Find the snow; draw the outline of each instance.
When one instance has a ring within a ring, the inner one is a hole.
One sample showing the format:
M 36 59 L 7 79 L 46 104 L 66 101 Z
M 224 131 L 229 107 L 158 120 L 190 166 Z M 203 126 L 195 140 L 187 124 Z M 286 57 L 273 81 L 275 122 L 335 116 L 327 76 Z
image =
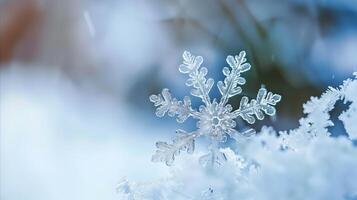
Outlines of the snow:
M 171 117 L 182 114 L 179 109 L 187 111 L 187 116 L 197 118 L 201 124 L 195 132 L 187 134 L 185 131 L 179 130 L 177 139 L 171 145 L 164 142 L 157 143 L 158 150 L 154 161 L 163 161 L 170 166 L 171 174 L 148 182 L 134 182 L 124 179 L 118 187 L 121 199 L 140 200 L 144 199 L 167 200 L 191 199 L 216 200 L 244 199 L 251 200 L 324 200 L 328 199 L 339 200 L 349 200 L 357 198 L 357 149 L 353 142 L 356 137 L 357 105 L 357 72 L 355 78 L 346 80 L 340 87 L 336 88 L 331 87 L 319 97 L 313 97 L 303 105 L 305 117 L 299 120 L 300 126 L 295 129 L 277 132 L 271 127 L 264 127 L 256 136 L 247 138 L 241 137 L 236 144 L 228 148 L 218 148 L 217 143 L 223 139 L 214 136 L 225 133 L 229 135 L 228 129 L 234 129 L 233 125 L 221 129 L 219 134 L 215 133 L 210 126 L 218 123 L 215 117 L 220 113 L 219 117 L 224 116 L 225 120 L 235 120 L 231 117 L 232 109 L 225 104 L 218 103 L 214 100 L 210 101 L 208 94 L 210 88 L 213 84 L 208 84 L 204 76 L 199 76 L 200 83 L 209 87 L 203 87 L 203 93 L 193 93 L 200 97 L 205 104 L 198 112 L 191 108 L 188 102 L 184 103 L 172 99 L 166 88 L 161 96 L 157 95 L 150 97 L 158 108 L 159 116 L 163 116 L 167 111 Z M 341 114 L 339 118 L 344 124 L 348 136 L 332 137 L 328 128 L 334 126 L 330 114 L 338 100 L 349 105 L 348 109 Z M 201 157 L 199 152 L 193 152 L 194 144 L 193 139 L 202 135 L 210 137 L 213 143 L 209 146 L 211 153 Z M 188 73 L 193 70 L 198 71 L 203 59 L 188 56 L 192 64 L 180 71 Z M 256 105 L 265 105 L 262 100 L 267 100 L 267 92 L 263 88 L 256 100 Z M 182 149 L 194 155 L 184 157 L 173 164 L 174 158 Z M 203 166 L 197 159 L 219 165 L 212 167 Z M 274 114 L 270 108 L 265 110 L 259 107 L 265 114 Z M 280 98 L 270 93 L 270 97 L 278 101 Z M 254 113 L 257 119 L 261 118 L 260 114 Z M 245 106 L 248 100 L 242 100 Z M 178 122 L 184 122 L 180 116 Z M 194 84 L 190 85 L 197 89 Z M 225 75 L 230 74 L 224 71 Z M 190 76 L 195 80 L 195 76 Z M 223 96 L 228 93 L 223 92 Z

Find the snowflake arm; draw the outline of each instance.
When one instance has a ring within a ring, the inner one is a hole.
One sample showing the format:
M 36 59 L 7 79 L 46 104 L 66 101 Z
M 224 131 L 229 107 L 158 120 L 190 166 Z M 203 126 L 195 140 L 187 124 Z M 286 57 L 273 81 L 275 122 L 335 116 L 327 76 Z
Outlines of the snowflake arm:
M 226 77 L 224 80 L 224 82 L 220 81 L 216 84 L 222 96 L 220 103 L 221 105 L 225 105 L 230 97 L 240 94 L 242 92 L 242 88 L 238 85 L 243 85 L 247 82 L 246 81 L 242 76 L 241 78 L 241 73 L 245 72 L 250 70 L 251 66 L 249 63 L 246 63 L 246 52 L 242 50 L 239 54 L 233 57 L 234 56 L 229 56 L 225 59 L 231 68 L 231 70 L 228 69 L 230 68 L 225 67 L 222 69 L 223 73 Z
M 203 62 L 203 58 L 200 56 L 195 56 L 190 53 L 191 52 L 185 51 L 183 54 L 183 62 L 179 67 L 179 71 L 184 74 L 188 74 L 190 78 L 186 81 L 186 85 L 190 87 L 191 85 L 194 89 L 193 88 L 190 93 L 194 96 L 199 97 L 200 97 L 205 104 L 206 106 L 210 106 L 211 102 L 209 95 L 209 93 L 214 83 L 214 80 L 210 78 L 206 80 L 205 76 L 207 75 L 208 71 L 206 67 L 200 67 Z
M 191 101 L 189 97 L 187 96 L 184 97 L 183 101 L 179 101 L 175 98 L 172 98 L 172 97 L 168 89 L 164 88 L 166 89 L 163 89 L 161 94 L 155 95 L 151 95 L 149 100 L 155 104 L 153 105 L 157 107 L 156 111 L 156 115 L 159 117 L 163 117 L 167 112 L 170 117 L 175 117 L 173 116 L 177 115 L 177 122 L 182 123 L 188 118 L 191 116 L 195 118 L 199 118 L 199 113 L 192 108 L 191 105 Z
M 182 130 L 178 130 L 175 132 L 179 135 L 174 139 L 172 144 L 168 144 L 167 142 L 157 142 L 156 145 L 157 149 L 155 154 L 152 157 L 152 161 L 155 162 L 165 162 L 167 166 L 171 166 L 175 160 L 175 156 L 179 155 L 181 151 L 185 151 L 190 154 L 194 153 L 195 145 L 195 138 L 199 136 L 200 135 L 196 132 L 188 133 Z
M 239 109 L 233 112 L 234 117 L 238 117 L 239 116 L 243 118 L 246 121 L 251 124 L 255 124 L 255 121 L 254 114 L 258 120 L 263 120 L 264 116 L 263 112 L 268 115 L 271 116 L 275 115 L 276 111 L 275 107 L 274 106 L 281 100 L 281 96 L 277 94 L 273 94 L 272 92 L 267 92 L 266 88 L 261 88 L 258 92 L 257 97 L 256 99 L 252 99 L 249 103 L 249 101 L 248 97 L 242 97 Z
M 216 145 L 211 145 L 210 149 L 210 153 L 207 154 L 202 156 L 199 158 L 199 162 L 202 166 L 206 166 L 208 167 L 217 165 L 219 166 L 223 164 L 227 159 L 226 155 L 217 148 L 216 149 Z

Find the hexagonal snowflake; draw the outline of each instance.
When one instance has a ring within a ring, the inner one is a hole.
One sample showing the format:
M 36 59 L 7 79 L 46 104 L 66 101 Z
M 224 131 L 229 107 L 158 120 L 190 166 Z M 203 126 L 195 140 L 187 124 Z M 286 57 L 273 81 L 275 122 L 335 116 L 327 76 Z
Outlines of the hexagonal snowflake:
M 201 157 L 200 161 L 203 165 L 212 164 L 220 164 L 227 158 L 217 147 L 217 142 L 224 142 L 228 136 L 237 140 L 242 135 L 249 135 L 253 133 L 251 129 L 242 133 L 235 130 L 236 124 L 235 119 L 239 117 L 251 124 L 255 123 L 255 117 L 259 120 L 264 119 L 264 113 L 271 116 L 275 115 L 276 111 L 274 107 L 281 99 L 280 95 L 269 92 L 264 88 L 259 89 L 256 99 L 249 101 L 248 97 L 242 97 L 239 108 L 234 111 L 231 105 L 227 103 L 230 97 L 240 94 L 243 91 L 240 85 L 244 85 L 246 81 L 240 74 L 249 70 L 252 66 L 246 60 L 246 54 L 244 50 L 235 56 L 228 56 L 226 60 L 230 68 L 226 67 L 223 68 L 223 73 L 226 77 L 223 82 L 219 81 L 217 86 L 222 96 L 219 102 L 215 99 L 211 100 L 209 94 L 211 89 L 214 84 L 214 80 L 210 78 L 206 80 L 207 68 L 201 66 L 203 59 L 201 56 L 195 56 L 186 50 L 183 54 L 183 63 L 179 67 L 180 72 L 189 76 L 186 85 L 192 87 L 191 95 L 201 98 L 204 104 L 200 106 L 198 110 L 191 107 L 191 101 L 189 97 L 185 96 L 182 102 L 172 97 L 168 89 L 163 89 L 162 93 L 157 95 L 151 95 L 150 100 L 157 107 L 156 114 L 159 117 L 163 117 L 166 113 L 172 117 L 176 116 L 179 123 L 182 123 L 190 117 L 197 119 L 197 130 L 189 133 L 182 130 L 177 130 L 177 136 L 171 144 L 164 142 L 156 142 L 157 150 L 151 161 L 156 162 L 164 162 L 168 165 L 172 165 L 176 156 L 182 151 L 186 151 L 189 153 L 194 153 L 195 139 L 201 136 L 205 136 L 211 138 L 210 153 Z

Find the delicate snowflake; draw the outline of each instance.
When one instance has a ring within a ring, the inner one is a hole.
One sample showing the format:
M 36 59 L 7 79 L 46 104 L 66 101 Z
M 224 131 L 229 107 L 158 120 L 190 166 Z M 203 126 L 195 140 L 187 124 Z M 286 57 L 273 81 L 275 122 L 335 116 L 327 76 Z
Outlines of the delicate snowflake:
M 198 110 L 191 107 L 191 101 L 189 97 L 185 96 L 182 102 L 172 97 L 168 89 L 163 89 L 162 93 L 157 95 L 151 95 L 150 100 L 157 107 L 156 114 L 159 117 L 163 117 L 167 112 L 170 117 L 177 117 L 178 123 L 183 123 L 187 118 L 192 117 L 198 120 L 197 125 L 198 130 L 189 133 L 182 130 L 177 130 L 177 136 L 171 144 L 164 142 L 157 142 L 156 145 L 158 149 L 151 159 L 155 162 L 164 162 L 168 165 L 172 165 L 176 156 L 182 151 L 186 151 L 189 153 L 194 153 L 195 139 L 201 136 L 208 136 L 211 140 L 210 153 L 201 157 L 200 161 L 203 165 L 212 164 L 219 164 L 226 160 L 226 156 L 218 150 L 217 143 L 226 141 L 226 135 L 237 140 L 240 135 L 251 134 L 252 131 L 241 133 L 234 129 L 236 125 L 235 119 L 239 117 L 251 124 L 255 123 L 255 117 L 259 120 L 264 119 L 264 113 L 271 116 L 275 115 L 276 111 L 274 107 L 281 99 L 280 95 L 269 92 L 264 88 L 259 89 L 256 99 L 249 101 L 248 97 L 242 97 L 239 108 L 235 111 L 230 104 L 227 104 L 229 98 L 239 94 L 243 91 L 240 85 L 244 85 L 246 81 L 240 74 L 249 70 L 252 66 L 246 60 L 246 54 L 244 50 L 235 56 L 228 56 L 226 60 L 231 69 L 227 67 L 223 67 L 223 74 L 226 76 L 223 82 L 219 81 L 217 86 L 222 96 L 219 102 L 215 99 L 211 100 L 209 94 L 211 89 L 214 84 L 214 79 L 205 79 L 208 71 L 206 67 L 200 67 L 204 59 L 200 56 L 195 56 L 186 51 L 183 54 L 183 63 L 179 67 L 180 72 L 189 76 L 186 85 L 192 87 L 191 95 L 201 98 L 204 104 L 200 106 Z

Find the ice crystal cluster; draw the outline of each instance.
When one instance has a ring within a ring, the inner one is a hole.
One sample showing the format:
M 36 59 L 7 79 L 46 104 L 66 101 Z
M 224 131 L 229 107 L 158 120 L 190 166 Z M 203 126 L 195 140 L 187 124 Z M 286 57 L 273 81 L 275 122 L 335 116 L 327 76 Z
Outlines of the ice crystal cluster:
M 236 125 L 235 119 L 240 117 L 250 124 L 254 123 L 256 118 L 260 120 L 264 119 L 264 113 L 271 116 L 275 115 L 276 111 L 274 107 L 281 99 L 280 95 L 269 92 L 264 88 L 259 89 L 256 99 L 249 100 L 247 96 L 242 97 L 239 108 L 234 111 L 231 105 L 227 103 L 229 99 L 234 96 L 239 95 L 242 91 L 241 85 L 245 85 L 246 81 L 241 75 L 252 67 L 247 61 L 245 51 L 241 51 L 237 56 L 228 56 L 226 60 L 230 68 L 226 67 L 223 68 L 223 73 L 225 77 L 224 81 L 218 81 L 217 86 L 222 96 L 218 102 L 216 99 L 211 100 L 209 93 L 214 84 L 214 80 L 206 77 L 208 71 L 206 67 L 202 67 L 203 59 L 201 56 L 195 56 L 186 50 L 183 54 L 183 62 L 179 67 L 180 72 L 188 75 L 187 86 L 192 87 L 191 95 L 202 99 L 203 104 L 198 110 L 191 107 L 191 102 L 190 97 L 186 96 L 180 101 L 172 97 L 168 89 L 163 89 L 162 93 L 157 95 L 151 95 L 150 100 L 157 107 L 156 114 L 159 117 L 163 117 L 166 113 L 172 117 L 177 117 L 177 122 L 182 123 L 190 117 L 197 119 L 197 131 L 187 132 L 183 130 L 177 130 L 177 136 L 171 144 L 164 142 L 157 142 L 156 145 L 158 149 L 151 160 L 164 162 L 168 165 L 172 165 L 176 156 L 183 150 L 193 154 L 195 147 L 195 139 L 201 136 L 205 136 L 211 138 L 210 153 L 205 155 L 200 158 L 200 163 L 204 165 L 220 164 L 226 160 L 226 156 L 217 150 L 217 143 L 225 141 L 227 136 L 236 139 L 241 135 L 248 135 L 252 133 L 251 129 L 242 133 L 239 132 L 235 129 Z
M 329 89 L 319 97 L 313 97 L 306 103 L 303 106 L 306 117 L 299 119 L 300 126 L 296 129 L 280 132 L 281 142 L 284 148 L 298 149 L 301 148 L 312 139 L 324 137 L 329 137 L 331 134 L 327 128 L 334 126 L 334 124 L 330 118 L 329 112 L 333 110 L 337 102 L 341 101 L 345 104 L 350 104 L 348 109 L 341 114 L 340 113 L 339 119 L 343 122 L 346 133 L 352 141 L 353 140 L 357 139 L 357 94 L 356 96 L 357 88 L 357 83 L 356 79 L 348 79 L 338 88 L 329 87 Z M 357 72 L 353 74 L 357 79 Z
M 216 168 L 204 168 L 196 160 L 196 154 L 177 161 L 175 165 L 170 167 L 172 173 L 159 179 L 152 181 L 135 183 L 124 179 L 119 183 L 118 188 L 121 199 L 132 200 L 226 200 L 238 199 L 253 200 L 357 200 L 357 146 L 352 142 L 357 140 L 357 73 L 353 79 L 348 79 L 338 88 L 330 88 L 319 97 L 313 97 L 303 105 L 305 116 L 299 120 L 300 125 L 297 129 L 277 132 L 271 127 L 263 127 L 255 137 L 243 137 L 229 148 L 217 148 L 216 150 L 225 156 L 226 161 Z M 335 126 L 329 113 L 335 108 L 337 101 L 346 104 L 348 108 L 339 115 L 338 120 L 342 121 L 346 131 L 345 135 L 337 137 L 331 137 L 330 127 Z M 177 114 L 176 110 L 171 115 Z M 176 103 L 181 105 L 185 103 Z

